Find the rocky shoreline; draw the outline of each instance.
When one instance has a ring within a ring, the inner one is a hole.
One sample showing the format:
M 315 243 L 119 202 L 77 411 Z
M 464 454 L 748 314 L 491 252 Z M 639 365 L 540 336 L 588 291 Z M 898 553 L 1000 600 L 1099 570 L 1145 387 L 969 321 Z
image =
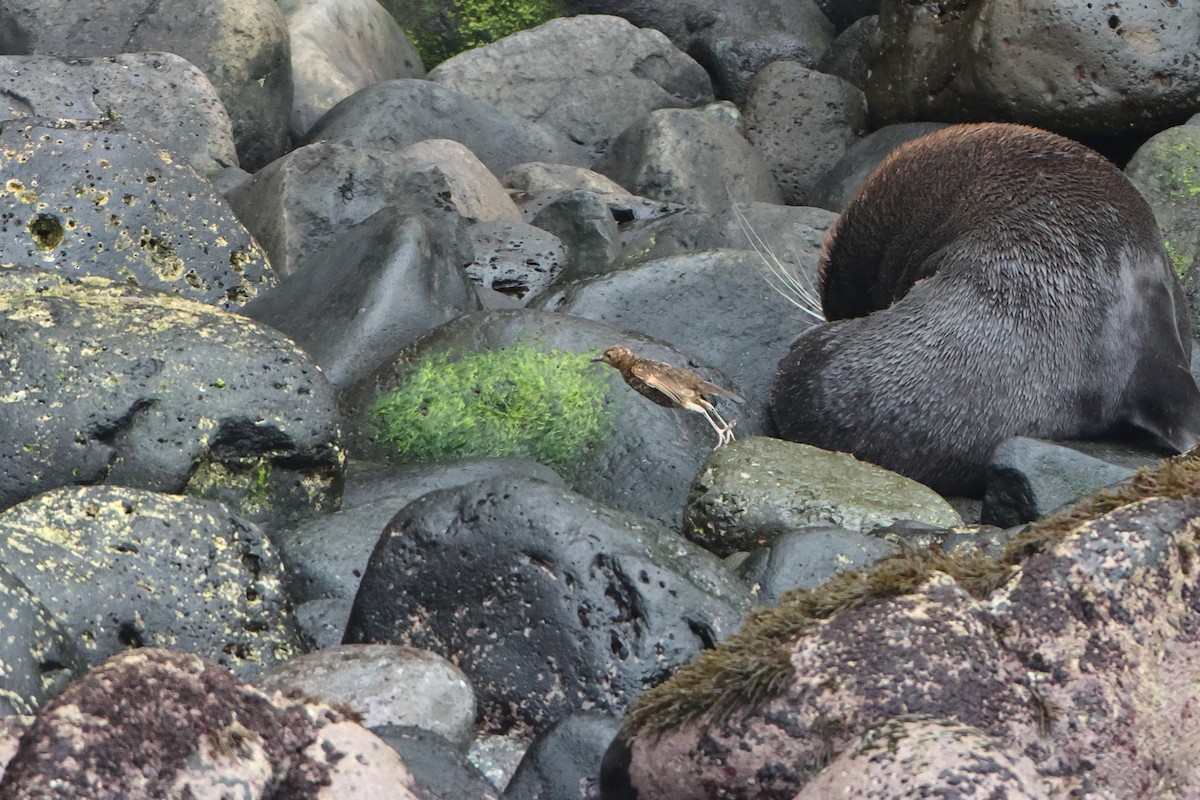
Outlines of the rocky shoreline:
M 12 118 L 0 125 L 0 570 L 6 604 L 0 660 L 0 798 L 200 797 L 813 798 L 845 795 L 895 800 L 929 790 L 1036 798 L 1200 797 L 1191 758 L 1197 497 L 1190 457 L 1147 473 L 1162 455 L 1125 444 L 1009 440 L 995 452 L 983 498 L 950 498 L 850 457 L 776 439 L 767 400 L 776 365 L 812 321 L 773 287 L 763 259 L 775 257 L 814 285 L 821 242 L 857 183 L 893 146 L 951 121 L 996 119 L 1032 123 L 1083 141 L 1121 163 L 1152 205 L 1184 287 L 1194 291 L 1200 126 L 1182 124 L 1200 110 L 1199 18 L 1185 7 L 1096 9 L 1060 2 L 981 0 L 950 9 L 902 2 L 564 3 L 567 15 L 425 68 L 392 4 L 364 0 L 220 0 L 207 5 L 106 3 L 85 20 L 67 0 L 0 0 L 0 75 Z M 714 452 L 714 433 L 701 416 L 648 403 L 593 357 L 614 344 L 692 370 L 740 395 L 735 442 Z M 1055 509 L 1133 475 L 1131 487 L 1056 519 Z

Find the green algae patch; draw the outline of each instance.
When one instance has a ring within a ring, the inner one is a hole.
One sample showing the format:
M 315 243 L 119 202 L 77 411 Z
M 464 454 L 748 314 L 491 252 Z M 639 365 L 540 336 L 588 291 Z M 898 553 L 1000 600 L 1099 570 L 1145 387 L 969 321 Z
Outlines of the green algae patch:
M 947 574 L 974 598 L 986 598 L 1008 580 L 1023 561 L 1038 553 L 1048 552 L 1074 529 L 1126 505 L 1153 497 L 1176 499 L 1200 497 L 1200 449 L 1163 462 L 1158 468 L 1141 470 L 1128 481 L 1096 493 L 1034 524 L 1009 542 L 1001 556 L 909 550 L 860 569 L 844 571 L 819 587 L 787 593 L 776 607 L 760 609 L 751 615 L 740 631 L 673 675 L 671 679 L 639 696 L 623 721 L 623 736 L 627 741 L 637 735 L 654 735 L 696 720 L 726 721 L 734 712 L 751 711 L 784 692 L 796 679 L 790 659 L 797 642 L 833 615 L 913 592 L 936 572 Z
M 448 2 L 431 2 L 427 0 L 384 0 L 383 4 L 402 25 L 416 47 L 426 68 L 430 69 L 439 63 L 461 52 L 490 43 L 514 33 L 535 27 L 552 19 L 566 15 L 567 10 L 562 0 L 452 0 Z
M 418 361 L 404 382 L 378 399 L 368 412 L 379 442 L 388 446 L 399 464 L 473 457 L 528 457 L 553 468 L 565 469 L 606 436 L 612 420 L 603 405 L 609 384 L 587 357 L 555 350 L 544 352 L 526 344 L 463 356 L 453 360 L 445 353 L 427 356 Z

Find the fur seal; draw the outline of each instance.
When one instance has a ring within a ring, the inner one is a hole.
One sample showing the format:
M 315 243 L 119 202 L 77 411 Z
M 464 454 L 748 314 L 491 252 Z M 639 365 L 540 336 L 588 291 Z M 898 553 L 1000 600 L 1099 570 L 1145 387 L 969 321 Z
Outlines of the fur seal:
M 914 478 L 945 494 L 978 494 L 985 467 L 995 446 L 1008 437 L 1088 438 L 1131 429 L 1172 452 L 1188 450 L 1200 440 L 1200 390 L 1189 370 L 1191 342 L 1184 299 L 1149 206 L 1124 174 L 1098 153 L 1056 134 L 1020 125 L 989 123 L 952 126 L 900 146 L 867 178 L 826 237 L 821 260 L 821 301 L 828 322 L 803 333 L 780 364 L 771 391 L 772 414 L 782 437 L 851 454 Z

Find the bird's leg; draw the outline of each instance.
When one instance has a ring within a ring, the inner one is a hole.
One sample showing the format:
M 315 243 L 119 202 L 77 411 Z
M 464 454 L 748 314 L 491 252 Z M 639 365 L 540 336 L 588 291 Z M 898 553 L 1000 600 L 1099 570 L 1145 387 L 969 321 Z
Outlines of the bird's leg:
M 736 419 L 726 422 L 712 404 L 704 399 L 701 404 L 704 411 L 705 418 L 718 434 L 718 443 L 716 449 L 734 440 L 733 428 L 736 424 Z

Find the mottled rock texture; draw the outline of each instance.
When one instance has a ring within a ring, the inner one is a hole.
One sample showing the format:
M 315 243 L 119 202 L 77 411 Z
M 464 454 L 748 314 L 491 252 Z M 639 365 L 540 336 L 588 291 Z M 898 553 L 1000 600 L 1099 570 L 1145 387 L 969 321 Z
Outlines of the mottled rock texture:
M 130 646 L 172 647 L 200 654 L 241 676 L 253 676 L 307 649 L 281 585 L 282 566 L 278 555 L 261 529 L 217 503 L 116 486 L 66 487 L 40 495 L 0 514 L 0 561 L 43 602 L 91 666 Z
M 631 786 L 643 796 L 667 798 L 794 798 L 816 779 L 830 785 L 826 765 L 855 746 L 864 732 L 910 714 L 950 720 L 985 738 L 1012 774 L 1007 796 L 1022 797 L 1031 766 L 1051 797 L 1075 787 L 1090 797 L 1153 798 L 1168 792 L 1189 798 L 1200 791 L 1191 756 L 1200 740 L 1192 697 L 1200 608 L 1194 577 L 1200 528 L 1196 459 L 1180 458 L 1157 473 L 1140 474 L 1130 487 L 1105 493 L 1011 541 L 1003 558 L 903 554 L 872 569 L 843 574 L 822 588 L 785 597 L 778 608 L 762 612 L 742 632 L 644 696 L 627 717 L 624 737 L 610 750 L 605 778 L 607 798 L 627 797 Z M 925 745 L 925 758 L 942 758 L 948 776 L 963 767 L 962 756 Z M 910 797 L 900 791 L 871 797 Z M 948 777 L 938 784 L 939 790 L 955 785 Z
M 69 275 L 100 275 L 143 287 L 160 289 L 234 310 L 275 281 L 263 251 L 214 189 L 192 166 L 143 132 L 108 123 L 28 122 L 21 120 L 0 127 L 0 170 L 5 178 L 0 193 L 5 213 L 0 214 L 0 264 L 52 269 Z
M 301 516 L 336 503 L 343 465 L 331 387 L 309 359 L 279 333 L 210 305 L 92 277 L 70 282 L 59 275 L 31 270 L 0 270 L 0 336 L 6 354 L 0 365 L 0 509 L 62 485 L 104 483 L 218 498 L 257 521 Z
M 343 714 L 326 706 L 271 698 L 197 656 L 153 647 L 120 654 L 74 683 L 38 715 L 0 779 L 0 799 L 80 800 L 142 800 L 170 797 L 218 800 L 235 796 L 249 800 L 283 798 L 323 800 L 359 796 L 414 800 L 411 777 L 394 752 Z

